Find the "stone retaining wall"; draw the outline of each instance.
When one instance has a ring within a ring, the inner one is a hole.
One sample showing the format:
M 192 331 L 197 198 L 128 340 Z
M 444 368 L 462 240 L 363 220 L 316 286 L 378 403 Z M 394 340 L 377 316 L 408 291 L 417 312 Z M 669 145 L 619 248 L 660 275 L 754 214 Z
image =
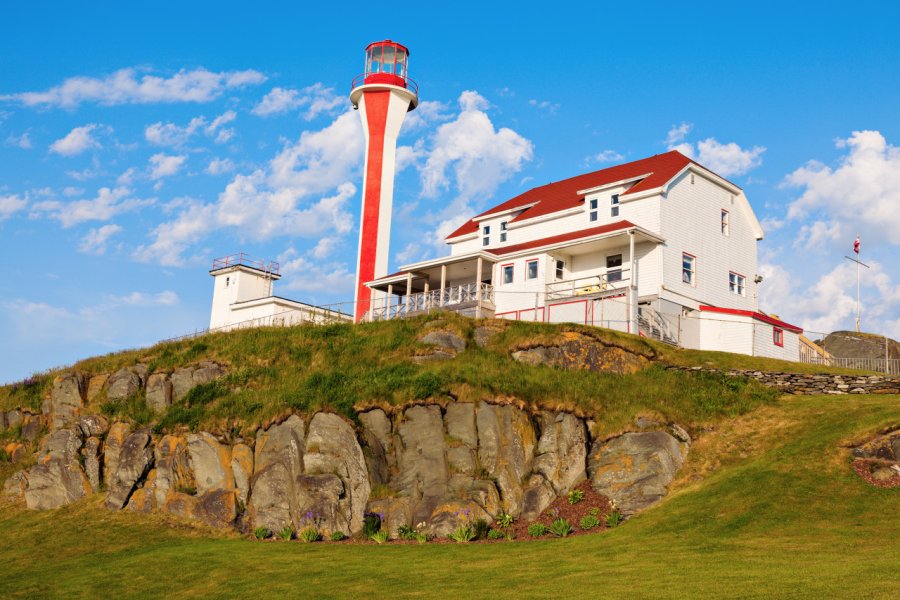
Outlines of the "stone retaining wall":
M 810 374 L 741 370 L 733 370 L 723 371 L 718 369 L 699 367 L 687 367 L 669 366 L 668 369 L 695 372 L 719 373 L 734 377 L 746 377 L 754 379 L 767 386 L 779 389 L 785 393 L 798 395 L 809 394 L 900 394 L 900 378 L 875 375 L 850 375 Z

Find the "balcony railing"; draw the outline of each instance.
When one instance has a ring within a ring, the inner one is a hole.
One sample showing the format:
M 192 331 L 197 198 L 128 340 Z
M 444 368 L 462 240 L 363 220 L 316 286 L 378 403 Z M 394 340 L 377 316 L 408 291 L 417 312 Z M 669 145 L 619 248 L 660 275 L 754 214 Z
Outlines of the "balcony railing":
M 377 305 L 365 315 L 364 320 L 385 320 L 406 317 L 437 309 L 452 310 L 459 310 L 479 305 L 485 308 L 493 309 L 494 303 L 494 289 L 492 285 L 483 283 L 479 284 L 471 283 L 461 285 L 412 294 L 389 304 L 385 300 L 379 301 Z
M 211 271 L 222 269 L 228 267 L 241 265 L 249 267 L 275 275 L 280 275 L 280 266 L 278 262 L 272 261 L 266 261 L 254 258 L 248 254 L 242 252 L 219 258 L 214 259 L 212 263 Z
M 578 296 L 596 295 L 600 296 L 627 288 L 630 284 L 630 269 L 625 269 L 609 270 L 603 274 L 589 276 L 547 284 L 546 289 L 547 301 L 559 300 Z

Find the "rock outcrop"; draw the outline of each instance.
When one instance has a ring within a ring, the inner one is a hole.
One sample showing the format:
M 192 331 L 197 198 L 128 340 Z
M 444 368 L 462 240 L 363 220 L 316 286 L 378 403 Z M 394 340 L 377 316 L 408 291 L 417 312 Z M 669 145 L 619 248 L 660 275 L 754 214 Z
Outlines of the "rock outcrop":
M 545 365 L 566 369 L 581 369 L 604 373 L 629 374 L 642 370 L 650 365 L 652 358 L 618 346 L 609 344 L 584 334 L 573 332 L 565 332 L 560 335 L 560 341 L 552 344 L 538 344 L 526 346 L 513 352 L 512 357 L 517 361 L 533 365 Z
M 73 429 L 60 429 L 47 436 L 43 442 L 38 464 L 31 468 L 26 475 L 27 484 L 24 489 L 24 499 L 29 509 L 43 510 L 57 508 L 74 502 L 90 494 L 92 490 L 88 479 L 81 467 L 79 459 L 79 452 L 82 446 L 82 441 L 78 433 Z

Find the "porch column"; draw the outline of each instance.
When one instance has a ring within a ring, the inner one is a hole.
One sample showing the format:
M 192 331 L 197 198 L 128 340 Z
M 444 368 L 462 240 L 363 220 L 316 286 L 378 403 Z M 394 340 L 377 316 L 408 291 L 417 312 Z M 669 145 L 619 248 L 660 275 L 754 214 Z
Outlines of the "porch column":
M 446 282 L 447 268 L 446 264 L 441 266 L 441 273 L 440 292 L 439 305 L 442 306 L 444 305 L 444 297 L 446 286 Z
M 407 283 L 405 303 L 407 316 L 409 314 L 410 304 L 410 299 L 412 291 L 412 274 L 411 272 L 407 274 Z
M 387 296 L 385 300 L 385 319 L 391 319 L 390 309 L 393 301 L 393 284 L 388 284 L 387 292 Z
M 481 318 L 481 285 L 483 266 L 483 260 L 481 256 L 477 256 L 476 265 L 476 318 Z
M 634 333 L 638 333 L 637 320 L 637 275 L 635 257 L 635 233 L 633 229 L 628 232 L 629 236 L 629 255 L 630 263 L 628 305 L 629 317 L 629 332 Z
M 429 303 L 429 299 L 430 283 L 427 275 L 424 284 L 423 307 L 427 312 L 430 308 Z

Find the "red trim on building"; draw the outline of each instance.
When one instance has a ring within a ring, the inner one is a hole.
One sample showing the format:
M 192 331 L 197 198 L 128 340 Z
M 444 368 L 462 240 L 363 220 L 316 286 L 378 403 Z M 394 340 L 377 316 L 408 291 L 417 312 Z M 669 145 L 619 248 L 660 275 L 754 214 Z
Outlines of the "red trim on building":
M 797 326 L 785 322 L 760 312 L 755 312 L 747 310 L 733 309 L 717 307 L 706 305 L 702 305 L 698 308 L 703 311 L 743 316 L 747 316 L 759 321 L 796 333 L 803 333 L 803 329 Z
M 355 319 L 358 323 L 371 307 L 372 290 L 364 284 L 376 278 L 375 269 L 377 255 L 378 235 L 382 186 L 383 158 L 387 117 L 391 95 L 390 91 L 373 90 L 364 92 L 365 110 L 369 135 L 364 183 L 365 187 L 361 219 L 361 231 L 359 253 L 359 266 L 356 282 L 356 303 Z
M 613 223 L 588 229 L 561 234 L 527 242 L 508 246 L 503 248 L 485 249 L 484 252 L 500 256 L 526 250 L 595 236 L 635 227 L 634 224 L 628 221 L 620 221 Z
M 780 347 L 784 347 L 783 329 L 779 327 L 773 327 L 773 344 Z

